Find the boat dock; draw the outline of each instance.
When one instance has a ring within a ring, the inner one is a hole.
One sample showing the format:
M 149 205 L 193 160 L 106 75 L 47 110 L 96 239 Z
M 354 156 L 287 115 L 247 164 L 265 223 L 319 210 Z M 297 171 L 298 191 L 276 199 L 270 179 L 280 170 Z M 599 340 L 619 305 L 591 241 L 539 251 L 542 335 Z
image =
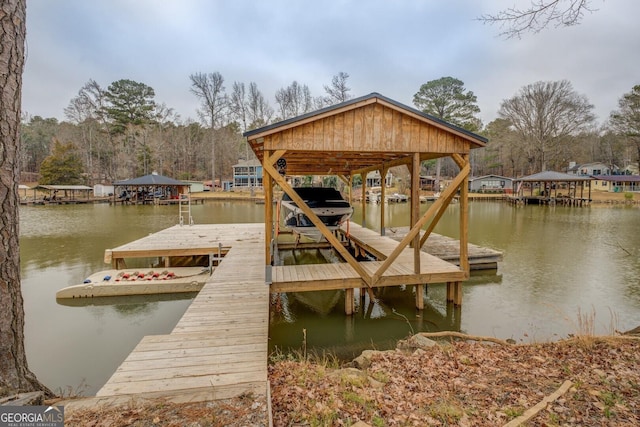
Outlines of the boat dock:
M 152 235 L 157 239 L 164 235 L 183 236 L 185 246 L 197 235 L 196 243 L 215 240 L 229 248 L 224 260 L 214 272 L 170 334 L 144 337 L 104 386 L 97 393 L 98 402 L 131 397 L 151 398 L 161 396 L 175 402 L 217 400 L 249 393 L 256 395 L 267 395 L 267 353 L 269 306 L 269 289 L 265 282 L 264 249 L 262 238 L 263 224 L 238 224 L 225 226 L 205 225 L 174 227 Z M 135 254 L 141 245 L 152 243 L 149 237 L 130 244 Z
M 72 407 L 127 401 L 132 398 L 143 399 L 162 397 L 174 402 L 217 400 L 248 393 L 268 395 L 267 363 L 269 311 L 269 294 L 279 292 L 343 289 L 347 292 L 345 308 L 348 314 L 353 313 L 354 289 L 368 287 L 349 263 L 311 265 L 265 266 L 264 223 L 253 224 L 212 224 L 174 226 L 105 252 L 105 261 L 114 264 L 123 264 L 125 259 L 140 257 L 164 257 L 168 259 L 183 256 L 221 254 L 218 265 L 170 334 L 144 337 L 89 403 L 73 402 Z M 417 285 L 447 281 L 450 288 L 447 293 L 448 301 L 461 301 L 461 283 L 466 273 L 455 265 L 425 252 L 420 253 L 421 273 L 416 273 L 413 266 L 414 250 L 406 247 L 394 263 L 382 275 L 376 286 Z M 351 223 L 348 235 L 344 227 L 339 233 L 341 240 L 353 250 L 367 253 L 375 257 L 377 261 L 362 261 L 358 264 L 373 274 L 386 258 L 399 244 L 395 239 Z
M 557 205 L 568 206 L 576 206 L 578 207 L 587 206 L 593 201 L 589 198 L 579 197 L 571 197 L 567 196 L 563 197 L 539 196 L 515 195 L 507 195 L 504 200 L 515 205 L 544 205 L 553 206 Z

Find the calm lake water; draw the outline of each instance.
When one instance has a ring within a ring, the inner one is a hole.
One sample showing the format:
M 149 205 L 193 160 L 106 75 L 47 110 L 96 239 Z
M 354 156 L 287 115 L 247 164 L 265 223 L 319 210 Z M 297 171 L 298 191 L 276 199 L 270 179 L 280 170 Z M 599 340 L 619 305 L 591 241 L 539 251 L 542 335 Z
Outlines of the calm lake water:
M 413 287 L 379 289 L 376 302 L 357 300 L 357 313 L 351 317 L 344 316 L 344 292 L 293 293 L 271 297 L 270 348 L 301 350 L 305 333 L 307 352 L 329 350 L 346 359 L 366 348 L 389 348 L 412 332 L 452 330 L 525 342 L 555 340 L 579 331 L 579 315 L 594 316 L 596 333 L 608 333 L 613 329 L 626 330 L 640 325 L 640 209 L 636 206 L 598 206 L 582 208 L 526 206 L 517 208 L 500 202 L 471 202 L 470 207 L 470 242 L 502 251 L 505 255 L 497 270 L 473 275 L 463 288 L 463 307 L 457 310 L 445 304 L 445 285 L 429 285 L 423 313 L 414 309 Z M 29 366 L 41 380 L 56 392 L 78 391 L 91 396 L 102 386 L 144 335 L 169 333 L 189 305 L 194 295 L 183 296 L 99 299 L 68 305 L 56 303 L 55 292 L 62 287 L 82 282 L 89 274 L 109 268 L 103 261 L 104 249 L 115 247 L 178 223 L 178 207 L 162 206 L 69 205 L 21 207 L 20 230 L 22 282 L 26 316 L 25 336 Z M 195 223 L 263 222 L 265 206 L 247 202 L 212 201 L 191 207 Z M 458 205 L 451 205 L 435 231 L 451 237 L 458 237 Z M 302 263 L 334 258 L 333 253 L 312 251 L 283 254 L 284 262 Z M 391 227 L 408 224 L 408 204 L 391 205 L 387 208 L 387 224 Z M 368 205 L 367 224 L 374 229 L 378 223 L 378 205 Z M 353 219 L 360 224 L 363 215 L 357 208 Z

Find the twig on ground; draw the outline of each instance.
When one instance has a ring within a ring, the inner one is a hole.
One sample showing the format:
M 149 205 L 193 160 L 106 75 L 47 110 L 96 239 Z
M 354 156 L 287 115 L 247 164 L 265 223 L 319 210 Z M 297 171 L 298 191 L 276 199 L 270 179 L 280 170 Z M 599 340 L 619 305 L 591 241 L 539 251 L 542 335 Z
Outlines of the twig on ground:
M 571 381 L 567 380 L 555 392 L 547 396 L 540 402 L 533 407 L 529 409 L 522 415 L 512 420 L 502 427 L 515 427 L 519 426 L 528 421 L 536 415 L 542 410 L 547 407 L 548 404 L 554 401 L 566 393 L 570 389 L 573 384 Z
M 444 331 L 440 332 L 422 332 L 418 334 L 428 338 L 449 337 L 453 337 L 460 338 L 465 340 L 480 341 L 486 341 L 491 342 L 502 345 L 508 346 L 513 345 L 508 342 L 497 338 L 480 336 L 470 335 L 458 332 L 452 331 Z

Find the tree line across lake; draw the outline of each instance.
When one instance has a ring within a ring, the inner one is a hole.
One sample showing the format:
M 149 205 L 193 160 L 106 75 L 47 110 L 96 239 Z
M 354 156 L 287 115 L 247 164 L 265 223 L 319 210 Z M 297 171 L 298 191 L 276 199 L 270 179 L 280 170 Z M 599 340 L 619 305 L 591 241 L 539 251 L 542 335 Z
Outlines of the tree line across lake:
M 65 109 L 65 121 L 37 116 L 26 116 L 22 119 L 20 162 L 22 171 L 38 177 L 41 184 L 92 184 L 130 178 L 155 172 L 185 180 L 229 179 L 234 163 L 255 158 L 243 136 L 243 132 L 352 99 L 346 72 L 336 74 L 322 96 L 312 96 L 308 86 L 295 81 L 275 93 L 275 107 L 268 102 L 255 83 L 234 82 L 227 93 L 222 75 L 216 72 L 192 74 L 190 91 L 200 102 L 197 120 L 180 118 L 170 107 L 156 101 L 153 88 L 133 80 L 119 80 L 104 88 L 92 79 L 86 83 Z M 486 148 L 472 151 L 472 174 L 476 176 L 491 174 L 517 177 L 545 170 L 566 171 L 570 161 L 579 163 L 600 162 L 621 168 L 640 164 L 640 84 L 621 96 L 618 110 L 612 112 L 606 124 L 597 127 L 592 106 L 585 96 L 577 93 L 569 81 L 537 82 L 523 87 L 512 97 L 502 102 L 496 119 L 485 125 L 477 118 L 480 111 L 476 96 L 457 78 L 443 77 L 423 84 L 413 97 L 414 106 L 421 111 L 487 137 L 489 141 Z M 435 161 L 423 162 L 422 175 L 453 175 L 457 167 L 452 163 Z

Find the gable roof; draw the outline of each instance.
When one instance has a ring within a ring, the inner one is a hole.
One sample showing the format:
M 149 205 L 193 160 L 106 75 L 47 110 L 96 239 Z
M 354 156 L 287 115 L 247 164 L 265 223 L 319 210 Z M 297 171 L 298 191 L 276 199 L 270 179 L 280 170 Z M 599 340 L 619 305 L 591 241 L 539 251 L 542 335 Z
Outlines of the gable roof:
M 185 186 L 189 184 L 181 181 L 176 180 L 172 178 L 161 175 L 155 174 L 150 174 L 132 179 L 114 182 L 113 185 L 118 186 L 134 186 L 157 185 L 180 186 Z
M 90 191 L 94 188 L 83 185 L 47 185 L 43 184 L 35 187 L 35 188 L 40 189 L 54 190 L 58 190 L 63 191 L 61 190 L 74 191 Z M 28 186 L 27 189 L 29 188 Z
M 474 181 L 479 180 L 490 178 L 496 178 L 504 180 L 508 180 L 510 181 L 514 180 L 514 178 L 506 177 L 498 175 L 493 174 L 489 174 L 489 175 L 482 176 L 469 178 L 470 181 Z
M 478 135 L 390 99 L 377 93 L 371 94 L 244 133 L 256 156 L 262 161 L 265 151 L 286 150 L 287 174 L 337 175 L 366 172 L 382 165 L 391 166 L 407 163 L 407 159 L 414 153 L 420 153 L 422 160 L 447 156 L 455 153 L 462 154 L 468 153 L 471 149 L 485 146 L 487 139 Z
M 598 180 L 612 182 L 640 182 L 640 175 L 597 175 L 591 177 L 595 180 Z
M 552 171 L 544 171 L 539 173 L 515 179 L 515 181 L 525 181 L 529 182 L 542 181 L 558 181 L 562 182 L 581 181 L 589 181 L 594 179 L 588 176 L 583 176 L 575 175 Z

